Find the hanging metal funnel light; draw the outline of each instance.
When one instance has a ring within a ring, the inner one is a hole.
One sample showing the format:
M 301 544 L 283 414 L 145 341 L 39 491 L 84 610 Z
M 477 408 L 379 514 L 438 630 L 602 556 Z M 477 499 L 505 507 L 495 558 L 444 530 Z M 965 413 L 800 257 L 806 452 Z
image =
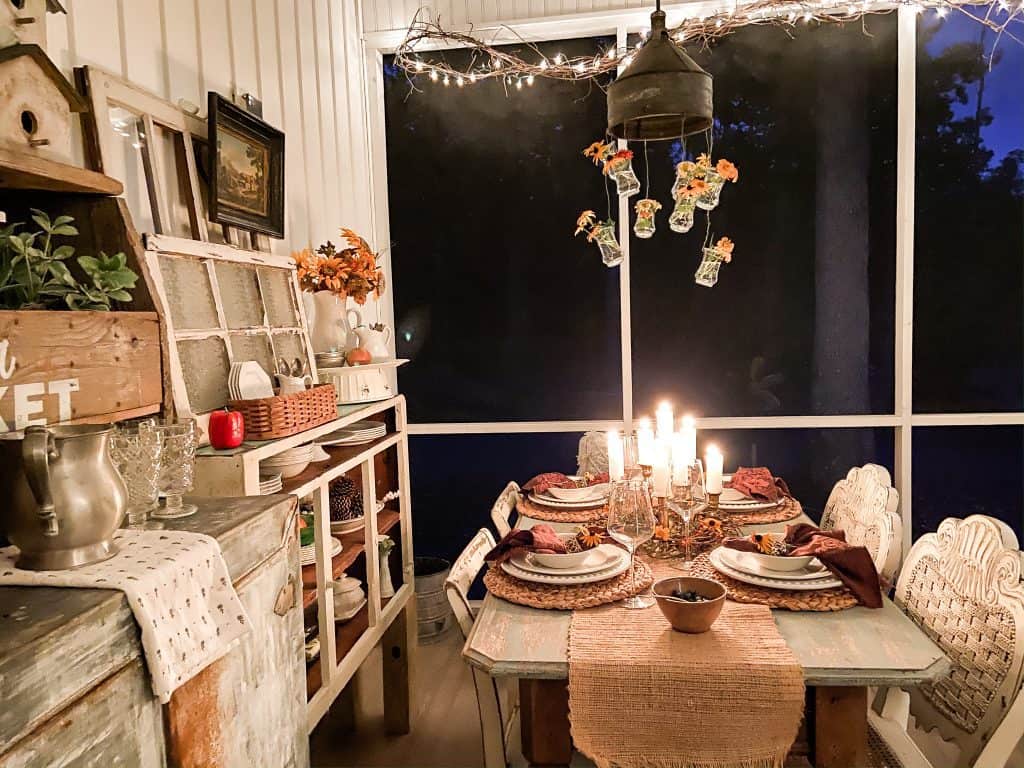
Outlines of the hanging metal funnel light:
M 671 38 L 666 28 L 666 14 L 661 10 L 659 1 L 657 9 L 651 16 L 651 35 L 637 52 L 629 65 L 607 89 L 608 132 L 615 138 L 644 141 L 674 139 L 709 129 L 712 124 L 712 78 L 691 59 Z

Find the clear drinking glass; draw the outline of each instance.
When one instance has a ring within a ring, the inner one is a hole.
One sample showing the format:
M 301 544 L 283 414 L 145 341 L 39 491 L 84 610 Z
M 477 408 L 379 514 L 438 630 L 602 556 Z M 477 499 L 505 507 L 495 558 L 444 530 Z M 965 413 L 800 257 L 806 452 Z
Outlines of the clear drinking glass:
M 151 517 L 166 519 L 185 517 L 195 513 L 198 508 L 193 504 L 183 504 L 182 495 L 193 488 L 197 433 L 194 421 L 189 420 L 178 422 L 157 422 L 153 428 L 161 434 L 162 446 L 160 458 L 160 489 L 165 497 L 164 505 L 152 511 Z
M 160 461 L 162 445 L 162 434 L 155 429 L 152 420 L 143 422 L 118 424 L 110 439 L 111 456 L 125 483 L 128 493 L 128 504 L 126 522 L 127 527 L 136 527 L 145 523 L 148 512 L 158 504 L 160 473 Z
M 634 479 L 615 483 L 611 492 L 607 522 L 608 533 L 616 541 L 624 545 L 630 556 L 630 575 L 634 593 L 636 590 L 635 567 L 635 552 L 639 546 L 653 537 L 656 523 L 650 497 L 643 481 Z M 655 603 L 653 596 L 636 594 L 622 602 L 625 608 L 647 608 Z
M 670 508 L 682 517 L 684 524 L 684 560 L 678 567 L 687 572 L 691 567 L 690 548 L 690 523 L 693 516 L 707 508 L 707 500 L 702 463 L 698 458 L 689 468 L 685 479 L 680 478 L 680 482 L 676 482 L 674 475 L 671 487 L 671 493 L 666 502 Z
M 639 475 L 640 471 L 638 457 L 638 442 L 635 433 L 622 437 L 624 462 L 624 478 L 629 479 Z

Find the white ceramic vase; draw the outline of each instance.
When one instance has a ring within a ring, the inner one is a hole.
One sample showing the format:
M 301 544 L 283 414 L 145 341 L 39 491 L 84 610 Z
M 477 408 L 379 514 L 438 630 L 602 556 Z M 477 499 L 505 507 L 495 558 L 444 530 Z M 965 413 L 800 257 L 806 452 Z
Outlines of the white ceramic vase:
M 310 332 L 310 340 L 315 352 L 346 351 L 357 344 L 352 337 L 352 327 L 362 324 L 361 314 L 355 309 L 346 310 L 344 301 L 331 291 L 318 291 L 312 294 L 313 306 L 313 317 Z M 351 324 L 350 319 L 354 314 L 355 322 Z

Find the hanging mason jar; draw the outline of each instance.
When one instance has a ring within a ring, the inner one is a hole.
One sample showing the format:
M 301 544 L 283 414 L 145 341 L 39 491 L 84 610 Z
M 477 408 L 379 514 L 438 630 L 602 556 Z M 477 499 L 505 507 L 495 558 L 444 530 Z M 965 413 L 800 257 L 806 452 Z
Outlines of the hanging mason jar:
M 698 169 L 697 164 L 691 161 L 682 161 L 676 165 L 676 176 L 671 191 L 671 199 L 676 200 L 681 190 L 685 189 L 696 176 Z
M 669 225 L 671 230 L 678 233 L 685 233 L 690 231 L 694 224 L 694 213 L 697 199 L 695 196 L 688 194 L 684 191 L 677 197 L 675 207 L 669 219 Z
M 632 168 L 631 160 L 633 153 L 629 150 L 620 150 L 607 161 L 607 174 L 615 181 L 618 197 L 630 197 L 640 192 L 640 182 Z
M 636 217 L 633 230 L 636 237 L 643 239 L 648 239 L 652 237 L 655 232 L 656 227 L 655 220 L 655 213 L 663 207 L 657 200 L 647 198 L 636 201 L 635 207 Z
M 593 238 L 597 243 L 601 252 L 603 263 L 608 267 L 618 266 L 623 261 L 623 255 L 615 235 L 615 222 L 610 220 L 605 223 L 596 224 L 591 231 Z
M 714 246 L 704 247 L 703 252 L 703 257 L 695 274 L 695 282 L 699 285 L 712 288 L 717 282 L 721 265 L 731 261 L 734 244 L 727 238 L 721 238 Z
M 707 188 L 696 198 L 696 206 L 707 211 L 713 210 L 719 204 L 720 196 L 725 180 L 715 169 L 707 168 L 703 177 Z

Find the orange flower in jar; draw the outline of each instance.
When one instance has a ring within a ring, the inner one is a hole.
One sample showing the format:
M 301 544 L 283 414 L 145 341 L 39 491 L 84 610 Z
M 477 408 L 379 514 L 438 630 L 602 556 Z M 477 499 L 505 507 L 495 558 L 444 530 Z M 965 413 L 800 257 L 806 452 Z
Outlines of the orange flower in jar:
M 718 160 L 715 170 L 725 180 L 735 183 L 738 179 L 738 169 L 734 164 L 726 159 L 723 158 Z

